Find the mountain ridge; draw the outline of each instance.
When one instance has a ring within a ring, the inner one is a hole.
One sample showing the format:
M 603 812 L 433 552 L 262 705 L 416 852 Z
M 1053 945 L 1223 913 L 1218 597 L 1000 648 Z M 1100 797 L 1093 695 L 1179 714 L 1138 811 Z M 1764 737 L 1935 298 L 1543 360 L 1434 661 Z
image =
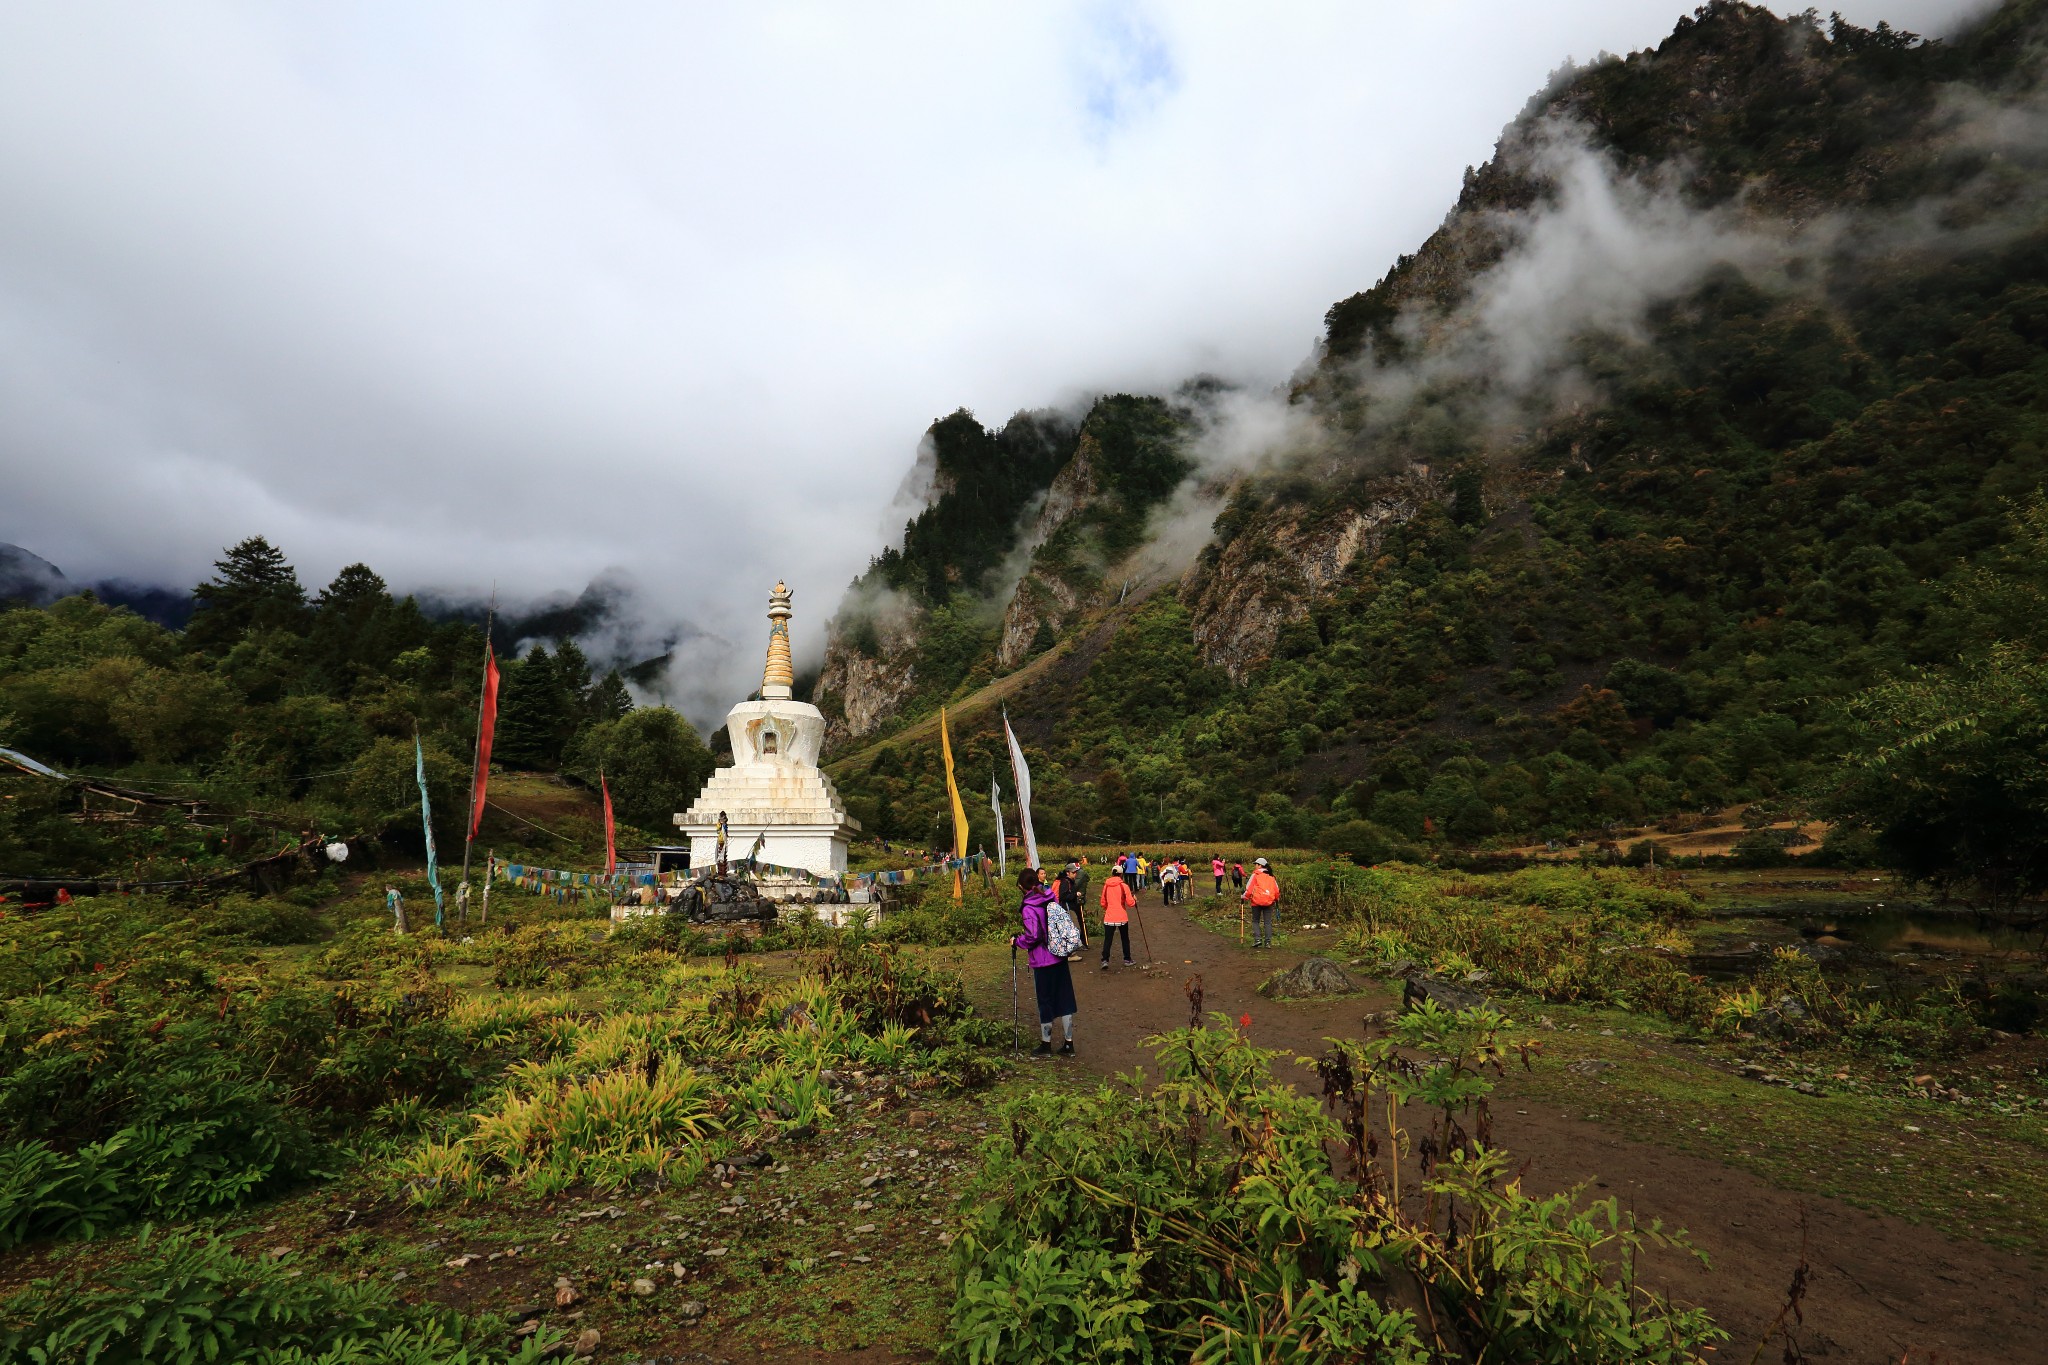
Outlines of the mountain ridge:
M 1044 771 L 1040 801 L 1075 828 L 1116 828 L 1123 837 L 1448 838 L 1465 843 L 1608 828 L 1735 801 L 1790 802 L 1844 740 L 1831 703 L 1960 639 L 1940 582 L 2007 538 L 2008 502 L 2040 486 L 2041 339 L 2033 292 L 2046 283 L 2031 112 L 2039 102 L 2039 4 L 2008 4 L 1950 44 L 1718 2 L 1687 15 L 1658 47 L 1575 70 L 1532 101 L 1426 243 L 1327 313 L 1323 346 L 1281 400 L 1283 439 L 1224 465 L 1201 458 L 1242 396 L 1207 381 L 1168 396 L 1112 395 L 1081 419 L 1081 432 L 1157 412 L 1146 463 L 1177 478 L 1114 504 L 1073 461 L 1026 498 L 971 513 L 1004 540 L 1002 581 L 976 591 L 931 568 L 890 602 L 890 633 L 864 613 L 873 566 L 834 618 L 820 693 L 837 752 L 891 757 L 843 784 L 858 811 L 922 828 L 941 800 L 927 755 L 889 750 L 887 736 L 1053 648 L 1124 591 L 1155 533 L 1213 509 L 1205 545 L 1121 621 L 1086 677 L 1039 674 L 1010 707 Z M 955 749 L 1002 767 L 971 724 Z M 1071 493 L 1049 532 L 1045 512 L 1063 478 Z M 1953 422 L 1958 409 L 1983 415 L 1974 433 Z

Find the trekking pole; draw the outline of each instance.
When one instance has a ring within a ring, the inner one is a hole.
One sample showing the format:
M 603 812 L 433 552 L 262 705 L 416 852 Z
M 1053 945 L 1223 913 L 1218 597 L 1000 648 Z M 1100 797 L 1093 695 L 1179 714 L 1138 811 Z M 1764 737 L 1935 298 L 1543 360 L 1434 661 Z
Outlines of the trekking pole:
M 1013 944 L 1012 955 L 1012 1022 L 1013 1056 L 1021 1054 L 1021 1045 L 1019 1041 L 1017 1016 L 1018 1010 L 1017 999 L 1018 981 L 1016 957 L 1016 950 Z
M 1141 935 L 1141 940 L 1144 945 L 1148 966 L 1155 961 L 1149 947 L 1149 937 L 1145 930 L 1141 910 L 1134 901 L 1132 908 L 1137 917 Z M 1105 953 L 1108 947 L 1105 942 Z

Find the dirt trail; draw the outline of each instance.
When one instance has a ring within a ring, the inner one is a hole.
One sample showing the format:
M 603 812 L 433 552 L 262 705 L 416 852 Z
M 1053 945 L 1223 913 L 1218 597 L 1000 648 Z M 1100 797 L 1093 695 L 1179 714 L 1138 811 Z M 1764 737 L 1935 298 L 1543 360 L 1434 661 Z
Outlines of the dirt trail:
M 1745 1361 L 1780 1308 L 1800 1253 L 1799 1215 L 1805 1210 L 1811 1273 L 1802 1339 L 1814 1359 L 1861 1362 L 2048 1361 L 2048 1301 L 2026 1261 L 2015 1255 L 1822 1197 L 1787 1191 L 1719 1162 L 1632 1140 L 1504 1089 L 1495 1116 L 1496 1138 L 1527 1165 L 1527 1188 L 1540 1193 L 1586 1183 L 1591 1194 L 1615 1193 L 1641 1217 L 1686 1229 L 1713 1263 L 1710 1271 L 1688 1258 L 1663 1256 L 1643 1277 L 1664 1293 L 1706 1307 L 1733 1338 L 1721 1355 Z M 1364 1012 L 1390 1007 L 1392 996 L 1277 1004 L 1253 989 L 1270 972 L 1302 960 L 1300 951 L 1253 952 L 1159 904 L 1156 891 L 1147 893 L 1142 915 L 1154 958 L 1152 968 L 1098 970 L 1099 939 L 1075 963 L 1078 1059 L 1073 1064 L 1107 1075 L 1151 1063 L 1143 1038 L 1187 1022 L 1184 980 L 1200 972 L 1208 1009 L 1252 1017 L 1250 1037 L 1261 1046 L 1315 1056 L 1326 1036 L 1358 1036 Z M 1027 977 L 1021 1004 L 1026 1021 L 1036 1018 Z

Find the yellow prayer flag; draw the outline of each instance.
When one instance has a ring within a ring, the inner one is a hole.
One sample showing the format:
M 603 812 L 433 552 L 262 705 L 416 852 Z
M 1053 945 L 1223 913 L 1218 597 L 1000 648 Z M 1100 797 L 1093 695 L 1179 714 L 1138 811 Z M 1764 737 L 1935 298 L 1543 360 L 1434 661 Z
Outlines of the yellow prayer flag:
M 941 707 L 941 730 L 942 752 L 946 781 L 954 822 L 953 858 L 965 858 L 968 836 L 967 820 L 956 782 L 946 711 Z M 956 870 L 955 881 L 955 898 L 960 899 L 962 894 L 961 880 Z

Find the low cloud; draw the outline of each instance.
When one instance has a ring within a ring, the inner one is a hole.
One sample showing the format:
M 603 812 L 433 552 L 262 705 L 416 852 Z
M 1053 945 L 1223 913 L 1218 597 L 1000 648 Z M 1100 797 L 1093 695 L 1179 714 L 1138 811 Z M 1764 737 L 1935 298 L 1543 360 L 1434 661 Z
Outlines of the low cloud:
M 919 432 L 957 405 L 1004 413 L 1084 390 L 1160 391 L 1205 370 L 1267 390 L 1299 360 L 1323 311 L 1423 238 L 1498 130 L 1564 54 L 1653 44 L 1671 29 L 1671 0 L 1559 0 L 1540 6 L 1183 7 L 1138 3 L 863 9 L 789 2 L 710 10 L 625 2 L 596 16 L 562 6 L 253 7 L 207 0 L 171 9 L 117 0 L 109 7 L 14 5 L 0 21 L 0 438 L 0 532 L 78 579 L 192 585 L 227 544 L 260 532 L 282 547 L 312 585 L 364 560 L 397 588 L 540 600 L 625 566 L 645 618 L 615 642 L 628 653 L 687 623 L 709 641 L 678 650 L 670 672 L 725 705 L 752 686 L 762 600 L 778 576 L 798 588 L 797 655 L 816 649 L 836 594 L 865 564 Z M 1849 17 L 1939 28 L 1939 0 L 1850 0 Z

